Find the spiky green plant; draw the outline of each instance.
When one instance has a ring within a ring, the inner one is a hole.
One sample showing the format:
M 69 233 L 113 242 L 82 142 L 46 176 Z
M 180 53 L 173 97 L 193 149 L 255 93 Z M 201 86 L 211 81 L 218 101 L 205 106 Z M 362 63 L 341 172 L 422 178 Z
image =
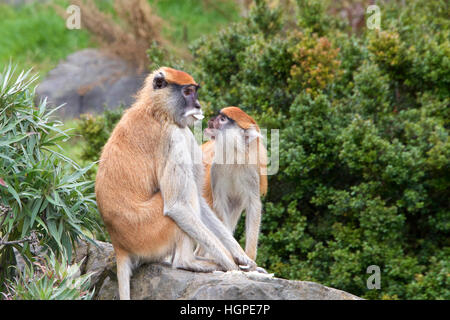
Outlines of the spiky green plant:
M 33 247 L 49 247 L 57 253 L 66 252 L 70 260 L 74 242 L 80 238 L 90 239 L 88 235 L 96 231 L 98 226 L 94 219 L 96 204 L 93 189 L 93 182 L 84 176 L 91 166 L 83 168 L 70 159 L 60 153 L 59 142 L 69 138 L 68 132 L 58 129 L 63 124 L 51 116 L 55 109 L 49 110 L 45 100 L 34 105 L 34 91 L 30 88 L 37 77 L 30 75 L 30 71 L 17 74 L 10 64 L 0 75 L 0 204 L 3 208 L 0 212 L 0 286 L 4 283 L 4 279 L 12 277 L 13 268 L 8 267 L 16 264 L 13 247 L 31 261 L 36 252 Z
M 4 298 L 8 300 L 88 300 L 92 299 L 94 291 L 89 291 L 91 273 L 85 274 L 80 276 L 80 267 L 82 262 L 70 265 L 66 257 L 63 257 L 59 262 L 53 251 L 49 255 L 44 256 L 36 261 L 31 265 L 26 265 L 22 271 L 18 270 L 18 275 L 12 280 L 8 280 L 8 292 L 3 294 Z

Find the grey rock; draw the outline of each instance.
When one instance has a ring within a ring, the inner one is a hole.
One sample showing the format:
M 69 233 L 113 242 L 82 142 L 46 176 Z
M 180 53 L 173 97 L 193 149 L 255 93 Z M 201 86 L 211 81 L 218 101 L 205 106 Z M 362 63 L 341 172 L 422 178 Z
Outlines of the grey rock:
M 80 270 L 81 274 L 92 273 L 90 280 L 93 287 L 100 287 L 104 279 L 108 276 L 113 276 L 113 269 L 115 266 L 114 252 L 111 244 L 100 241 L 95 241 L 96 245 L 85 241 L 79 241 L 72 258 L 72 263 L 81 263 Z
M 54 107 L 65 104 L 57 113 L 64 118 L 72 118 L 84 113 L 99 113 L 104 111 L 104 106 L 115 108 L 121 105 L 128 107 L 134 102 L 134 96 L 143 84 L 146 74 L 140 74 L 125 61 L 96 49 L 84 49 L 70 55 L 54 69 L 50 71 L 46 77 L 36 88 L 36 96 L 37 102 L 46 97 L 50 106 Z
M 241 272 L 234 272 L 196 273 L 172 268 L 169 264 L 161 263 L 143 264 L 135 270 L 130 283 L 131 299 L 140 300 L 232 300 L 357 300 L 361 298 L 349 293 L 312 282 L 288 280 Z M 91 244 L 80 244 L 75 260 L 79 261 L 85 257 L 83 272 L 96 272 L 91 282 L 96 289 L 95 299 L 104 300 L 118 299 L 117 280 L 115 274 L 115 265 L 112 246 L 108 243 L 98 242 L 98 247 Z

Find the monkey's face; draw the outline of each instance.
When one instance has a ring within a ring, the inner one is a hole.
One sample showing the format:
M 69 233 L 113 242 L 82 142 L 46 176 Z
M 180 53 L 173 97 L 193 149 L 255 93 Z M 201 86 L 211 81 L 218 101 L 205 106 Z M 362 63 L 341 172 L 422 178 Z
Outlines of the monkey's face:
M 196 120 L 200 120 L 204 118 L 203 113 L 201 110 L 201 106 L 198 100 L 198 93 L 199 85 L 180 85 L 172 84 L 172 96 L 176 98 L 174 105 L 174 110 L 175 120 L 179 126 L 192 126 Z
M 255 140 L 255 138 L 261 137 L 261 135 L 255 121 L 253 119 L 240 109 L 236 107 L 228 107 L 221 110 L 217 116 L 212 118 L 208 122 L 208 128 L 204 129 L 204 134 L 207 138 L 216 140 L 219 139 L 222 144 L 228 145 L 228 144 L 232 145 L 236 144 L 242 146 Z
M 171 82 L 163 72 L 159 72 L 154 75 L 153 82 L 154 99 L 158 101 L 166 110 L 167 113 L 171 115 L 175 123 L 180 127 L 184 127 L 193 125 L 195 121 L 203 119 L 203 113 L 201 109 L 201 106 L 198 100 L 198 90 L 200 86 L 195 83 L 182 84 Z
M 215 117 L 211 118 L 208 122 L 208 126 L 204 131 L 205 136 L 211 139 L 215 139 L 218 135 L 222 135 L 226 134 L 226 130 L 237 129 L 239 128 L 234 120 L 223 114 L 219 112 L 219 114 Z

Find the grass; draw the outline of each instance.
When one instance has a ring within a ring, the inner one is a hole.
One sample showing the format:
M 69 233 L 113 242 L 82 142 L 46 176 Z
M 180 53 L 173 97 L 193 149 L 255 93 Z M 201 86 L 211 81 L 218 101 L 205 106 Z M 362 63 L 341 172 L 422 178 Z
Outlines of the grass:
M 0 69 L 3 69 L 10 61 L 17 66 L 19 70 L 26 70 L 32 67 L 34 71 L 39 73 L 42 77 L 68 55 L 82 48 L 94 46 L 87 32 L 83 30 L 70 30 L 66 28 L 64 20 L 56 14 L 53 8 L 39 3 L 33 3 L 17 7 L 13 7 L 5 4 L 0 4 Z
M 239 11 L 235 1 L 222 1 L 212 0 L 208 1 L 194 0 L 163 0 L 149 0 L 150 4 L 155 7 L 157 14 L 167 23 L 163 30 L 163 34 L 176 45 L 185 47 L 194 40 L 204 35 L 216 32 L 221 28 L 230 23 L 239 19 Z
M 181 47 L 186 48 L 190 42 L 204 35 L 213 33 L 229 23 L 239 19 L 239 9 L 235 1 L 231 0 L 148 0 L 151 6 L 164 21 L 163 36 L 169 40 L 175 45 Z M 94 0 L 98 8 L 102 11 L 110 14 L 114 17 L 116 17 L 113 6 L 114 0 Z
M 6 4 L 0 4 L 0 71 L 11 61 L 20 70 L 27 70 L 33 67 L 33 73 L 38 73 L 41 79 L 62 60 L 72 53 L 83 48 L 97 46 L 93 41 L 86 30 L 70 30 L 66 28 L 64 19 L 59 16 L 51 5 L 35 3 L 14 7 Z M 239 19 L 239 10 L 234 0 L 148 0 L 157 13 L 165 22 L 162 35 L 181 51 L 187 51 L 189 43 L 204 35 L 213 33 L 230 23 Z M 63 154 L 73 159 L 78 163 L 83 163 L 80 159 L 84 142 L 82 138 L 75 135 L 61 145 L 64 149 Z M 95 0 L 100 9 L 114 15 L 113 0 Z M 77 127 L 77 119 L 65 120 L 63 129 L 73 128 Z M 54 0 L 50 3 L 56 3 L 64 7 L 68 6 L 69 0 Z
M 65 22 L 55 11 L 51 6 L 39 3 L 33 3 L 15 7 L 5 4 L 0 4 L 0 67 L 1 71 L 11 60 L 17 66 L 19 70 L 32 68 L 42 77 L 70 54 L 83 48 L 96 46 L 86 30 L 70 30 L 66 28 Z M 150 4 L 154 7 L 158 15 L 162 17 L 166 23 L 163 29 L 163 36 L 172 42 L 174 46 L 178 47 L 183 50 L 187 49 L 189 43 L 203 35 L 213 33 L 232 21 L 239 19 L 238 8 L 234 1 L 178 0 L 149 0 Z M 112 0 L 95 1 L 102 10 L 113 12 Z M 61 0 L 53 0 L 64 7 L 70 2 Z

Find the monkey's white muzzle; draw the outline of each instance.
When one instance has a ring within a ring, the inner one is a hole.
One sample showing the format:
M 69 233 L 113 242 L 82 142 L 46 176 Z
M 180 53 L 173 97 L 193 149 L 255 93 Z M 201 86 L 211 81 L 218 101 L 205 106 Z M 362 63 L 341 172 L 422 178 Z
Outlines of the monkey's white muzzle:
M 193 117 L 198 120 L 202 120 L 204 117 L 203 112 L 200 110 L 192 109 L 188 111 L 183 115 L 186 117 L 192 116 Z
M 195 114 L 192 116 L 199 120 L 201 120 L 205 117 L 201 114 Z

